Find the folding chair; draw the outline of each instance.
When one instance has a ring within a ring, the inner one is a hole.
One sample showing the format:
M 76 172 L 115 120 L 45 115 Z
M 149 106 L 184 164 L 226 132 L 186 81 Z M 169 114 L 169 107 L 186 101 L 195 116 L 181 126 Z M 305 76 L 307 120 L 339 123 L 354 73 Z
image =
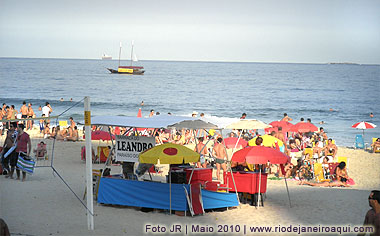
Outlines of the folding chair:
M 323 182 L 330 181 L 330 180 L 325 178 L 323 168 L 321 163 L 314 163 L 314 167 L 313 169 L 314 173 L 314 177 L 317 182 Z
M 355 138 L 354 148 L 359 149 L 365 149 L 365 145 L 363 135 L 361 134 L 357 134 Z
M 375 153 L 380 153 L 380 148 L 376 148 L 377 149 L 372 151 Z M 372 138 L 372 145 L 371 145 L 373 148 L 373 144 L 376 142 L 377 138 Z

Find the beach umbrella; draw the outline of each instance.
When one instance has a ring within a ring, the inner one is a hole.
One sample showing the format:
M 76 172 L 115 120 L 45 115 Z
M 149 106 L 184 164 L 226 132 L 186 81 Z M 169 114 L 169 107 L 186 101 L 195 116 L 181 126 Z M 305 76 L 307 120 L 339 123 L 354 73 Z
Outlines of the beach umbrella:
M 364 134 L 364 130 L 367 129 L 371 129 L 376 127 L 376 125 L 372 123 L 368 122 L 361 121 L 363 122 L 354 123 L 356 124 L 352 125 L 352 128 L 361 129 L 363 130 L 363 136 Z
M 178 144 L 170 143 L 166 143 L 161 145 L 156 146 L 144 151 L 139 154 L 139 162 L 144 163 L 157 164 L 158 159 L 160 160 L 160 164 L 179 164 L 193 162 L 199 162 L 200 154 L 184 146 Z
M 230 124 L 226 126 L 226 129 L 249 129 L 247 130 L 254 129 L 263 129 L 271 127 L 271 126 L 259 120 L 253 119 L 241 119 L 237 121 Z
M 267 135 L 258 136 L 250 140 L 249 139 L 248 145 L 251 146 L 256 146 L 256 139 L 259 137 L 260 137 L 264 140 L 263 141 L 262 145 L 266 147 L 276 147 L 276 142 L 279 148 L 285 144 L 279 139 L 275 137 L 268 134 L 265 134 Z
M 239 147 L 239 146 L 243 148 L 247 146 L 248 142 L 243 139 L 240 139 L 236 137 L 229 137 L 224 139 L 224 143 L 227 149 L 228 148 L 234 148 L 235 146 Z
M 268 124 L 271 125 L 273 127 L 282 127 L 283 132 L 288 132 L 289 130 L 293 125 L 292 123 L 282 120 L 278 121 L 274 121 Z
M 218 126 L 209 122 L 203 120 L 197 119 L 190 119 L 192 118 L 178 122 L 177 122 L 167 126 L 169 128 L 176 128 L 177 130 L 186 129 L 218 129 Z
M 290 127 L 289 132 L 298 132 L 302 133 L 309 132 L 314 132 L 318 131 L 318 127 L 311 123 L 307 122 L 300 122 Z
M 234 153 L 232 157 L 231 161 L 242 163 L 247 162 L 245 163 L 252 164 L 267 164 L 268 162 L 272 164 L 284 164 L 289 161 L 287 160 L 290 158 L 283 153 L 278 150 L 269 147 L 261 146 L 249 146 L 247 147 L 242 149 Z
M 97 131 L 92 131 L 91 134 L 91 140 L 97 140 L 110 141 L 111 139 L 110 133 L 105 131 L 99 130 L 95 130 Z M 115 137 L 113 134 L 112 136 L 113 140 Z M 82 137 L 85 138 L 85 136 Z
M 226 126 L 226 129 L 240 129 L 244 130 L 261 129 L 270 128 L 271 126 L 259 120 L 253 119 L 241 119 L 239 120 L 234 122 Z M 238 138 L 240 141 L 241 136 L 241 132 Z M 236 148 L 236 145 L 235 148 L 233 149 L 233 153 Z
M 284 154 L 278 150 L 272 148 L 261 146 L 250 146 L 240 150 L 233 154 L 231 161 L 242 163 L 246 162 L 248 164 L 265 164 L 269 163 L 274 164 L 284 164 L 289 161 L 289 157 Z M 259 196 L 258 201 L 259 203 L 261 184 L 261 169 L 260 167 L 259 178 Z M 285 179 L 286 186 L 290 205 L 291 207 L 290 197 L 288 187 Z
M 170 143 L 166 143 L 161 145 L 153 147 L 139 154 L 139 162 L 142 163 L 157 164 L 158 159 L 160 160 L 160 164 L 179 164 L 193 162 L 198 162 L 200 158 L 200 154 L 184 146 L 178 144 Z M 171 215 L 171 174 L 169 169 L 169 181 L 170 211 Z

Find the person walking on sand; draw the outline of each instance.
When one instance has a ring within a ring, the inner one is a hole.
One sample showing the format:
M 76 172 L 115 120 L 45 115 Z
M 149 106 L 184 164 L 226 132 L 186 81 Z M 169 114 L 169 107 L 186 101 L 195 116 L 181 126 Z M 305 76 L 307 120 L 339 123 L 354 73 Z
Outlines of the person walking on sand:
M 18 131 L 17 144 L 16 153 L 21 156 L 24 157 L 28 157 L 30 156 L 31 148 L 31 141 L 29 136 L 30 135 L 25 132 L 24 131 L 25 126 L 21 123 L 22 124 L 18 124 L 17 131 Z M 25 181 L 26 179 L 26 172 L 22 171 L 22 181 Z M 20 170 L 18 169 L 16 169 L 17 177 L 17 179 L 20 179 Z M 17 158 L 15 162 L 17 164 L 18 155 Z
M 220 169 L 222 168 L 224 172 L 225 174 L 227 170 L 226 167 L 225 159 L 227 156 L 226 151 L 223 145 L 222 144 L 223 139 L 220 137 L 219 137 L 216 142 L 213 149 L 214 153 L 217 170 L 217 179 L 220 180 Z
M 368 210 L 365 217 L 363 225 L 364 227 L 369 226 L 373 226 L 374 228 L 374 232 L 370 235 L 380 236 L 380 191 L 378 190 L 372 190 L 368 198 L 369 204 L 369 206 L 373 209 Z M 363 236 L 367 233 L 359 233 L 358 236 Z
M 17 132 L 15 132 L 16 126 L 17 126 L 17 122 L 11 122 L 9 126 L 9 127 L 3 147 L 4 148 L 2 157 L 2 161 L 3 169 L 7 171 L 8 175 L 5 176 L 6 178 L 11 177 L 11 170 L 9 167 L 10 162 L 11 158 L 13 158 L 14 155 L 17 155 L 13 147 L 13 150 L 10 150 L 12 147 L 16 145 Z

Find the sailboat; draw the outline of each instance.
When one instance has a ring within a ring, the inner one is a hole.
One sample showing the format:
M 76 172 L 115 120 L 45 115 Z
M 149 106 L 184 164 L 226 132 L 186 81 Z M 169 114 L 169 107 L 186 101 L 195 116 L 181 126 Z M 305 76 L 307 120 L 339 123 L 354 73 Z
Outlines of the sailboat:
M 131 58 L 130 62 L 130 66 L 120 66 L 120 58 L 122 46 L 120 41 L 119 59 L 119 65 L 117 70 L 109 68 L 107 68 L 111 73 L 126 74 L 136 74 L 141 75 L 145 72 L 144 67 L 138 66 L 132 66 L 132 63 L 138 61 L 133 49 L 134 49 L 134 43 L 132 40 Z

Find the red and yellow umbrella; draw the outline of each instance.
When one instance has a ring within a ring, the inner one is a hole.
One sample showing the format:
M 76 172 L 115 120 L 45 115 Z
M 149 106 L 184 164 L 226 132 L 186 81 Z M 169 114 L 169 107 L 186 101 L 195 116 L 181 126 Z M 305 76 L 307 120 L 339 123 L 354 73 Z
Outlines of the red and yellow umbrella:
M 153 147 L 139 154 L 139 162 L 144 163 L 157 164 L 159 159 L 161 164 L 179 164 L 193 162 L 199 162 L 200 154 L 184 146 L 178 144 L 170 143 L 166 143 L 161 145 Z

